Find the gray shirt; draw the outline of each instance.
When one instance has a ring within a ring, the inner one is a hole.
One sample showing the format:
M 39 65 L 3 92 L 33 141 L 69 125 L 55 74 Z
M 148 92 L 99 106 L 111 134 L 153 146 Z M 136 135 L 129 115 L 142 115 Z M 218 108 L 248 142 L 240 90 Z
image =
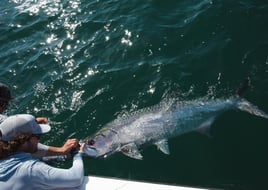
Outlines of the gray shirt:
M 21 152 L 11 156 L 5 159 L 0 159 L 0 185 L 1 189 L 16 190 L 26 189 L 29 190 L 40 190 L 44 189 L 48 190 L 55 189 L 79 189 L 79 186 L 82 184 L 84 175 L 84 170 L 83 166 L 82 153 L 76 154 L 73 159 L 73 166 L 68 169 L 63 169 L 55 168 L 46 164 L 45 163 L 33 158 L 30 154 Z

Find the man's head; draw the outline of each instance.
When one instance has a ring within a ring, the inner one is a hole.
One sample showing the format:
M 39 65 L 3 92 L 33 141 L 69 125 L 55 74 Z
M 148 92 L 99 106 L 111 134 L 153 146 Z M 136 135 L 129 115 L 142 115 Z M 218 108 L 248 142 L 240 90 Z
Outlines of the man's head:
M 24 134 L 41 135 L 46 133 L 50 131 L 50 126 L 46 124 L 38 124 L 34 116 L 27 114 L 17 114 L 19 115 L 14 115 L 9 117 L 3 121 L 0 125 L 0 130 L 2 135 L 1 140 L 3 141 L 7 141 L 16 140 L 17 135 L 20 134 Z
M 40 136 L 50 131 L 50 126 L 46 124 L 38 124 L 36 120 L 32 115 L 26 114 L 21 114 L 17 115 L 11 116 L 5 119 L 0 125 L 0 153 L 1 151 L 0 159 L 3 158 L 7 157 L 17 152 L 17 151 L 21 151 L 29 153 L 33 153 L 37 151 L 37 145 L 39 142 Z
M 9 102 L 14 100 L 14 99 L 11 95 L 11 93 L 9 89 L 5 84 L 1 83 L 0 84 L 0 113 L 2 113 L 7 109 L 8 105 Z

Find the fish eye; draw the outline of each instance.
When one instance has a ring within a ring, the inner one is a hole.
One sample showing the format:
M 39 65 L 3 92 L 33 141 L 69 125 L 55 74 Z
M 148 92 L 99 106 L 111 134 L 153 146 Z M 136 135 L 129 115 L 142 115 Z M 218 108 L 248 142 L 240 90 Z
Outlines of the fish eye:
M 95 143 L 96 142 L 92 139 L 90 140 L 88 140 L 87 144 L 90 145 L 94 145 Z

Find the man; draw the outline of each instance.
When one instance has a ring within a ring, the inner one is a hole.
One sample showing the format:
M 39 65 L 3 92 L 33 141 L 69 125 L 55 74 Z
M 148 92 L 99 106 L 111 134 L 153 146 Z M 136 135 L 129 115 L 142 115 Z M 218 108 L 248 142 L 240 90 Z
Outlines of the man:
M 38 124 L 33 116 L 28 114 L 20 114 L 18 115 L 14 115 L 7 118 L 0 124 L 0 131 L 2 135 L 2 139 L 0 141 L 0 185 L 1 189 L 18 190 L 25 189 L 29 190 L 44 189 L 78 189 L 81 184 L 82 184 L 84 175 L 84 169 L 82 155 L 83 146 L 81 146 L 79 152 L 74 155 L 72 168 L 66 169 L 54 168 L 37 159 L 35 159 L 30 155 L 37 151 L 37 146 L 42 135 L 50 131 L 50 126 L 46 124 Z
M 39 143 L 38 146 L 38 150 L 34 155 L 35 157 L 54 156 L 67 154 L 72 150 L 78 146 L 78 142 L 77 139 L 68 139 L 62 147 L 57 147 L 49 146 Z M 9 102 L 17 101 L 12 97 L 10 90 L 5 84 L 1 83 L 0 84 L 0 123 L 2 123 L 7 117 L 8 116 L 2 114 L 8 109 L 8 106 Z M 41 117 L 37 118 L 36 117 L 37 122 L 41 124 L 47 124 L 48 122 L 47 118 Z

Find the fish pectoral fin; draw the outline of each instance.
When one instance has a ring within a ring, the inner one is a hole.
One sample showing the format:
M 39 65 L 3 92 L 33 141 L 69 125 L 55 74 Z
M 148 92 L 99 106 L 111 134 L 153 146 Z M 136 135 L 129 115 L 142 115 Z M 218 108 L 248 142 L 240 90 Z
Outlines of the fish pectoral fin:
M 169 147 L 168 144 L 168 140 L 166 139 L 162 139 L 164 140 L 161 140 L 155 143 L 155 144 L 159 150 L 163 152 L 165 154 L 169 155 L 170 153 Z
M 213 117 L 209 119 L 204 122 L 200 125 L 196 131 L 207 136 L 211 138 L 212 137 L 210 129 L 212 124 L 215 120 L 215 117 Z
M 121 147 L 120 151 L 125 155 L 135 159 L 142 160 L 143 158 L 143 157 L 139 151 L 138 148 L 135 143 L 130 143 L 128 144 L 127 144 L 122 147 Z

